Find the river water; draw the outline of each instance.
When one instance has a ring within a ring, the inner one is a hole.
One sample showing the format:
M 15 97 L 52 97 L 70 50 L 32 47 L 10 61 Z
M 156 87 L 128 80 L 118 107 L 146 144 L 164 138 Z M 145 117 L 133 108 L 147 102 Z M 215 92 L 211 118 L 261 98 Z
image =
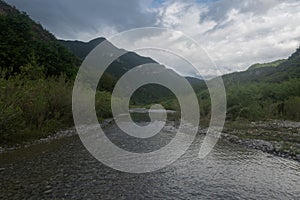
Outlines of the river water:
M 258 151 L 220 140 L 212 152 L 204 159 L 197 158 L 203 136 L 199 135 L 190 148 L 182 157 L 171 165 L 158 171 L 146 174 L 131 174 L 117 171 L 102 164 L 91 156 L 82 144 L 78 136 L 65 138 L 46 144 L 41 144 L 0 155 L 0 199 L 131 199 L 241 199 L 300 199 L 300 163 L 298 162 L 277 157 Z M 166 144 L 173 137 L 171 133 L 162 133 L 147 142 L 143 142 L 128 138 L 120 131 L 116 125 L 112 125 L 104 131 L 114 143 L 126 149 L 146 152 L 153 148 L 157 148 Z

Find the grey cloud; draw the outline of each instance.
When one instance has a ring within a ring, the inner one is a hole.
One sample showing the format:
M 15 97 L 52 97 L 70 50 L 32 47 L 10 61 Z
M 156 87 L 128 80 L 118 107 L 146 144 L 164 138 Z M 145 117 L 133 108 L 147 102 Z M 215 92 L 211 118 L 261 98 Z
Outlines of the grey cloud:
M 127 29 L 155 24 L 155 14 L 151 12 L 146 12 L 141 1 L 139 0 L 87 0 L 83 1 L 65 0 L 53 0 L 49 1 L 31 0 L 22 1 L 18 0 L 7 0 L 7 2 L 28 13 L 31 17 L 45 26 L 49 30 L 54 33 L 59 37 L 71 39 L 76 37 L 81 33 L 92 33 L 97 34 L 101 29 L 108 28 L 115 28 L 118 32 Z M 145 4 L 148 1 L 144 1 Z
M 279 4 L 283 2 L 279 0 L 219 0 L 215 2 L 210 4 L 208 12 L 203 14 L 201 17 L 201 21 L 209 20 L 213 20 L 218 22 L 223 20 L 226 19 L 227 15 L 230 10 L 235 9 L 242 13 L 251 12 L 255 14 L 255 15 L 264 14 L 270 9 Z

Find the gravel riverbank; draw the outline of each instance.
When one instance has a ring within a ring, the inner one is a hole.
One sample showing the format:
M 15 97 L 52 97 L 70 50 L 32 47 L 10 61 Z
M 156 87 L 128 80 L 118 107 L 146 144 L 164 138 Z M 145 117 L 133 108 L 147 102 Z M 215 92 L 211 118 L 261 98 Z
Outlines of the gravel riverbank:
M 254 122 L 248 123 L 244 123 L 238 122 L 229 124 L 225 129 L 223 134 L 222 132 L 222 138 L 234 143 L 239 144 L 251 148 L 257 149 L 278 156 L 291 159 L 296 160 L 300 162 L 300 122 L 292 122 L 288 121 L 272 120 L 273 121 Z
M 236 144 L 239 144 L 249 148 L 257 149 L 274 155 L 299 161 L 300 163 L 300 122 L 278 121 L 266 121 L 264 122 L 258 122 L 246 123 L 242 122 L 232 123 L 229 126 L 225 127 L 224 131 L 221 136 L 221 138 Z M 21 148 L 26 148 L 35 145 L 39 144 L 46 143 L 63 138 L 71 137 L 77 134 L 75 127 L 65 130 L 61 130 L 52 135 L 49 135 L 48 137 L 33 141 L 15 145 L 11 146 L 0 146 L 0 154 L 6 152 L 15 150 Z M 163 130 L 167 132 L 176 132 L 176 126 L 174 122 L 168 122 L 166 126 Z M 113 123 L 113 119 L 107 119 L 101 122 L 101 127 L 106 127 Z M 200 129 L 198 134 L 205 134 L 208 129 Z
M 60 130 L 55 133 L 44 138 L 40 138 L 40 139 L 28 142 L 21 143 L 12 145 L 6 145 L 0 146 L 0 154 L 5 152 L 12 151 L 17 150 L 15 149 L 26 148 L 35 145 L 39 144 L 48 143 L 52 141 L 57 140 L 64 138 L 71 137 L 77 134 L 75 127 L 73 127 L 68 129 L 62 130 Z M 113 119 L 111 118 L 103 120 L 100 124 L 102 128 L 103 127 L 106 127 L 113 123 Z

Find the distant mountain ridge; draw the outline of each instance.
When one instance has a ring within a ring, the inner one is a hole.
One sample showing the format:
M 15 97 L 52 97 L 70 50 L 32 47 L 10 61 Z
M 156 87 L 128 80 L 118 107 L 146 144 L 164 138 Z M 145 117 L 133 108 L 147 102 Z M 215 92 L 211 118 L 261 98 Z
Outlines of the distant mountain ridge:
M 100 89 L 104 89 L 108 91 L 112 92 L 115 85 L 120 77 L 130 70 L 140 65 L 151 63 L 159 64 L 151 58 L 141 56 L 133 52 L 127 52 L 115 60 L 107 69 L 104 74 L 101 78 L 99 84 Z M 138 89 L 134 95 L 133 94 L 132 101 L 136 104 L 147 104 L 161 101 L 161 99 L 166 98 L 173 95 L 167 88 L 157 85 L 153 84 L 149 84 Z M 60 42 L 76 56 L 83 61 L 88 54 L 97 46 L 107 39 L 101 37 L 90 41 L 91 42 L 71 41 L 66 41 L 60 40 Z M 171 76 L 179 76 L 175 71 L 168 69 L 165 66 L 161 65 L 156 69 L 161 73 L 167 73 Z M 146 70 L 140 74 L 142 74 L 140 78 L 154 72 L 151 72 Z M 108 41 L 110 48 L 117 48 L 112 44 Z M 110 51 L 109 49 L 106 50 Z
M 300 49 L 297 49 L 297 51 L 287 59 L 283 59 L 274 61 L 269 63 L 255 64 L 251 66 L 245 71 L 239 72 L 235 72 L 228 74 L 222 76 L 225 84 L 249 83 L 252 82 L 278 82 L 294 78 L 300 78 L 300 65 L 299 67 L 300 59 Z M 129 70 L 138 65 L 149 63 L 157 63 L 153 59 L 140 56 L 133 52 L 129 52 L 124 55 L 115 61 L 110 67 L 108 71 L 113 76 L 117 79 Z M 105 38 L 97 38 L 89 42 L 71 41 L 59 41 L 64 45 L 78 57 L 81 59 L 85 58 L 91 50 L 105 40 Z M 197 78 L 191 77 L 186 77 L 196 91 L 202 90 L 205 86 L 204 81 Z
M 125 73 L 136 66 L 148 63 L 157 63 L 157 62 L 150 58 L 141 56 L 133 52 L 127 52 L 122 56 L 114 61 L 109 67 L 110 68 L 106 71 L 109 73 L 114 76 L 118 78 Z M 88 42 L 74 41 L 68 41 L 60 40 L 61 44 L 62 44 L 81 60 L 83 61 L 88 54 L 96 47 L 101 43 L 106 40 L 105 38 L 101 37 L 92 40 Z M 118 48 L 116 47 L 111 44 L 113 49 L 114 48 Z
M 105 38 L 101 37 L 92 40 L 88 42 L 77 41 L 73 41 L 59 40 L 61 44 L 62 44 L 72 52 L 73 52 L 73 54 L 82 60 L 97 46 L 102 42 L 106 40 Z
M 235 72 L 228 74 L 223 75 L 224 82 L 231 83 L 239 83 L 262 82 L 280 82 L 291 79 L 300 78 L 300 48 L 299 48 L 287 59 L 278 60 L 273 62 L 261 64 L 255 64 L 248 68 L 248 70 L 240 72 Z
M 281 60 L 272 61 L 274 62 L 264 63 L 258 63 L 251 66 L 247 69 L 248 71 L 251 70 L 262 68 L 277 67 L 283 63 L 286 62 L 286 59 L 279 59 Z

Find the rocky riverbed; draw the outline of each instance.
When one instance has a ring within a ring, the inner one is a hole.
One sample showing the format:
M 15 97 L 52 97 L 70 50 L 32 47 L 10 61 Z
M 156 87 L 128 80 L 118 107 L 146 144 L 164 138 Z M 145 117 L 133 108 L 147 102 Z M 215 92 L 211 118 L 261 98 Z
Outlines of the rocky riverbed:
M 0 154 L 6 152 L 13 151 L 22 148 L 26 148 L 35 145 L 46 143 L 48 143 L 55 140 L 59 140 L 59 139 L 71 137 L 78 134 L 77 133 L 75 127 L 73 127 L 68 129 L 62 130 L 60 130 L 51 135 L 48 136 L 44 138 L 40 138 L 40 139 L 28 142 L 20 143 L 12 145 L 6 145 L 0 146 Z M 112 124 L 113 123 L 113 119 L 111 117 L 110 119 L 106 119 L 104 120 L 100 123 L 101 127 L 106 127 Z
M 250 122 L 252 123 L 244 122 L 229 123 L 222 134 L 222 138 L 234 143 L 240 144 L 247 147 L 261 150 L 265 152 L 270 153 L 282 157 L 291 159 L 296 160 L 300 162 L 300 122 L 292 122 L 288 121 L 272 120 L 272 121 Z

